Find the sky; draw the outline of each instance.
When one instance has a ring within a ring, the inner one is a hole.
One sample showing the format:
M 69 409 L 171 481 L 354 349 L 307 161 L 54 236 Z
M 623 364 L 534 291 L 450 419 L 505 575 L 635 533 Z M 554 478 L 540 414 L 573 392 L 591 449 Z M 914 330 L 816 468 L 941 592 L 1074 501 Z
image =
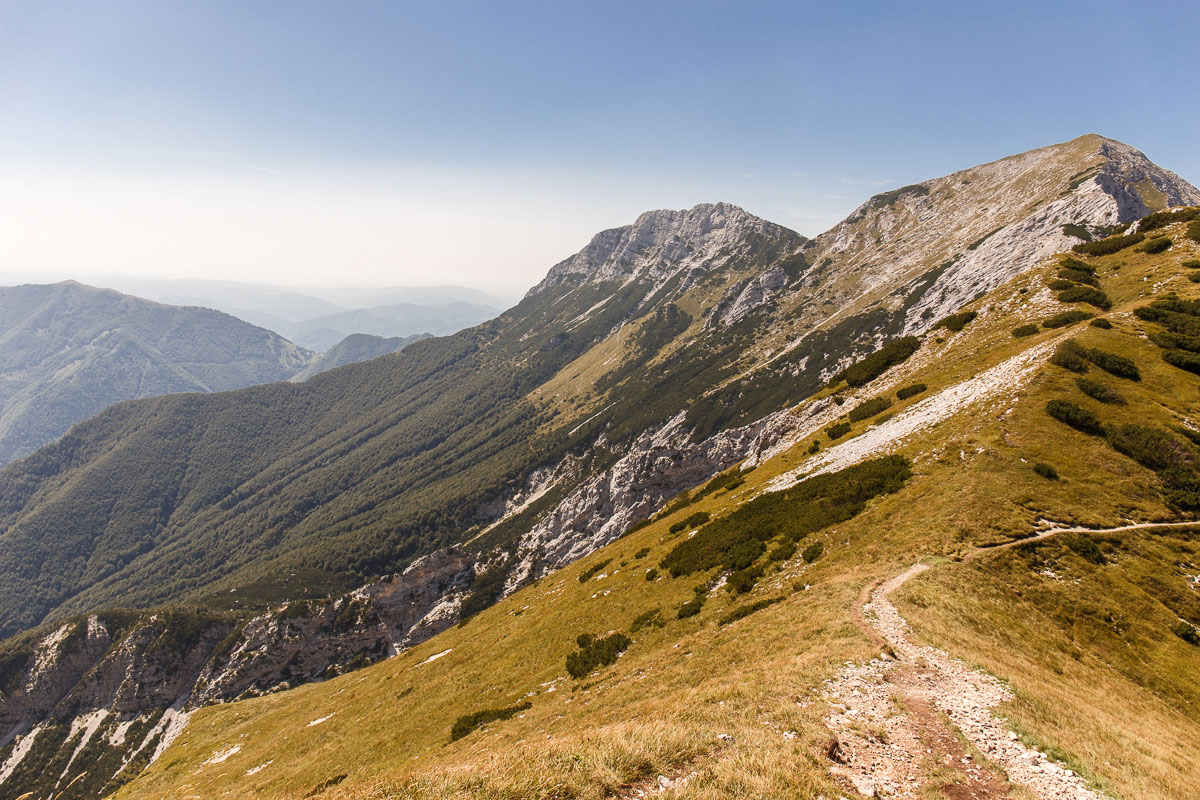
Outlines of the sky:
M 0 269 L 87 275 L 99 273 L 230 279 L 318 286 L 459 283 L 514 297 L 603 229 L 631 223 L 641 211 L 725 200 L 810 236 L 827 229 L 872 194 L 1092 131 L 1124 141 L 1200 185 L 1200 83 L 1195 79 L 1200 5 L 1188 3 L 1036 2 L 659 2 L 655 0 L 456 2 L 268 0 L 0 0 Z

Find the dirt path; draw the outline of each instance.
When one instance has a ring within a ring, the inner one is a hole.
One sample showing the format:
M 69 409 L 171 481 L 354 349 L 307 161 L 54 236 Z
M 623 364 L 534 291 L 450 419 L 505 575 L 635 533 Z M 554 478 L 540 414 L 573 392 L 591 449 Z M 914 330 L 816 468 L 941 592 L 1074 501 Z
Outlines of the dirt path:
M 837 737 L 828 754 L 835 763 L 830 769 L 866 797 L 915 798 L 933 790 L 955 800 L 1008 798 L 1011 783 L 1021 786 L 1039 800 L 1105 800 L 1104 796 L 1089 789 L 1079 776 L 1051 761 L 1043 753 L 1025 746 L 991 711 L 1014 696 L 998 678 L 970 667 L 941 650 L 912 642 L 910 627 L 890 601 L 889 594 L 929 568 L 926 564 L 918 564 L 865 592 L 860 602 L 861 621 L 884 651 L 878 658 L 860 665 L 849 662 L 836 678 L 826 682 L 825 693 L 833 709 L 825 723 Z M 1196 522 L 1137 523 L 1105 529 L 1051 526 L 1028 538 L 974 551 L 964 559 L 1065 533 L 1114 533 L 1155 528 L 1197 526 Z

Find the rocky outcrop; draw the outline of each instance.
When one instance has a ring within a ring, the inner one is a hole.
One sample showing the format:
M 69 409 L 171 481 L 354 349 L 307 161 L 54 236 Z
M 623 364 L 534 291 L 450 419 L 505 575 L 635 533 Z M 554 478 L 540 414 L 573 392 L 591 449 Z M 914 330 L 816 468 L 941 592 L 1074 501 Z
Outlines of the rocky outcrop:
M 698 205 L 683 211 L 659 210 L 644 213 L 631 225 L 604 231 L 596 235 L 584 249 L 550 269 L 545 279 L 531 289 L 527 297 L 560 285 L 580 285 L 587 282 L 626 281 L 638 276 L 659 285 L 676 273 L 693 271 L 710 272 L 748 255 L 760 239 L 789 241 L 796 249 L 806 242 L 804 238 L 786 228 L 754 216 L 736 206 L 726 203 Z
M 0 799 L 63 790 L 63 799 L 96 796 L 128 780 L 156 758 L 182 729 L 191 710 L 202 706 L 265 693 L 332 676 L 372 663 L 439 633 L 458 621 L 458 600 L 475 575 L 475 558 L 460 550 L 442 550 L 415 561 L 407 570 L 336 598 L 296 601 L 241 623 L 230 615 L 201 612 L 101 612 L 63 623 L 31 641 L 25 650 L 3 652 L 0 704 Z

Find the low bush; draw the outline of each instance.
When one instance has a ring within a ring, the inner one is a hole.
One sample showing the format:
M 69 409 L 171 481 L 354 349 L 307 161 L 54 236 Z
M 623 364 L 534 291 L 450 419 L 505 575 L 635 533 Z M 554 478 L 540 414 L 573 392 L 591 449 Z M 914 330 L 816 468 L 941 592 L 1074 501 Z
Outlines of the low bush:
M 1061 312 L 1050 317 L 1041 323 L 1043 328 L 1050 329 L 1055 329 L 1068 326 L 1094 317 L 1094 313 L 1079 309 L 1073 309 L 1067 311 Z
M 1064 257 L 1059 263 L 1060 268 L 1083 272 L 1090 275 L 1094 275 L 1096 271 L 1094 267 L 1081 260 L 1071 257 Z
M 1189 239 L 1200 244 L 1200 220 L 1193 220 L 1188 226 L 1184 235 Z
M 934 328 L 944 328 L 953 332 L 959 332 L 968 324 L 979 316 L 976 311 L 962 311 L 944 317 L 935 324 Z
M 1039 330 L 1038 326 L 1034 324 L 1023 324 L 1013 329 L 1011 334 L 1015 337 L 1020 338 L 1036 334 Z
M 816 454 L 820 449 L 820 445 L 819 440 L 814 439 L 807 450 L 807 454 L 810 455 Z
M 1049 363 L 1077 373 L 1084 373 L 1088 371 L 1086 355 L 1086 349 L 1073 340 L 1067 340 L 1059 344 L 1049 360 Z
M 874 379 L 891 367 L 906 360 L 920 348 L 920 341 L 917 337 L 909 336 L 894 340 L 880 349 L 861 359 L 842 371 L 836 378 L 846 381 L 850 386 L 862 386 Z
M 1182 266 L 1193 269 L 1200 269 L 1200 259 L 1190 259 L 1182 262 Z
M 1069 280 L 1058 278 L 1047 280 L 1047 287 L 1053 291 L 1060 292 L 1074 288 L 1076 284 Z
M 1090 320 L 1089 326 L 1106 330 L 1110 330 L 1114 327 L 1108 319 L 1101 317 Z
M 1068 303 L 1085 303 L 1106 310 L 1111 307 L 1111 302 L 1105 292 L 1090 286 L 1073 286 L 1068 289 L 1059 293 L 1057 297 L 1059 302 Z
M 647 582 L 651 582 L 655 581 L 658 577 L 659 573 L 656 568 L 651 568 L 646 571 L 645 575 L 645 579 Z
M 1110 255 L 1143 242 L 1146 238 L 1144 233 L 1134 233 L 1136 234 L 1111 236 L 1097 241 L 1078 244 L 1071 249 L 1077 253 L 1095 257 Z
M 1138 227 L 1142 233 L 1147 233 L 1173 223 L 1194 220 L 1200 218 L 1200 209 L 1192 208 L 1185 208 L 1177 210 L 1171 210 L 1149 214 L 1139 220 Z
M 1140 373 L 1135 363 L 1128 358 L 1096 348 L 1087 348 L 1084 356 L 1094 365 L 1114 376 L 1134 381 L 1140 381 Z
M 685 619 L 700 613 L 706 601 L 705 597 L 701 596 L 685 602 L 679 608 L 677 614 L 677 619 Z
M 1074 283 L 1084 284 L 1094 286 L 1098 286 L 1098 282 L 1091 272 L 1065 268 L 1060 268 L 1057 273 L 1057 278 Z
M 1083 534 L 1062 534 L 1062 541 L 1068 548 L 1087 561 L 1098 564 L 1104 564 L 1108 561 L 1095 542 L 1090 536 Z
M 1169 349 L 1162 352 L 1162 359 L 1167 363 L 1176 367 L 1193 373 L 1200 374 L 1200 354 L 1190 352 L 1182 350 Z
M 1059 399 L 1055 399 L 1048 402 L 1046 406 L 1047 413 L 1054 418 L 1082 432 L 1092 435 L 1100 435 L 1104 433 L 1100 420 L 1095 414 L 1070 401 Z
M 601 561 L 591 566 L 582 572 L 578 577 L 579 583 L 585 583 L 611 563 L 612 559 L 610 558 Z
M 701 511 L 696 512 L 681 520 L 671 525 L 669 529 L 669 533 L 678 533 L 690 528 L 696 528 L 708 522 L 710 518 L 710 513 Z
M 581 645 L 579 650 L 568 655 L 566 662 L 567 671 L 575 679 L 583 677 L 601 667 L 612 664 L 632 643 L 628 636 L 618 632 L 602 638 L 587 637 L 576 642 Z
M 782 602 L 785 598 L 781 597 L 775 597 L 762 600 L 743 606 L 734 609 L 730 611 L 718 618 L 718 625 L 722 626 L 730 624 L 763 609 L 767 608 L 775 604 Z
M 739 594 L 744 594 L 752 590 L 765 571 L 762 565 L 738 570 L 729 575 L 726 581 L 726 588 L 730 593 Z
M 640 559 L 646 556 L 651 552 L 651 548 L 647 547 L 644 547 L 635 552 L 634 559 Z
M 848 413 L 848 417 L 851 422 L 855 422 L 865 420 L 878 414 L 890 407 L 893 403 L 888 397 L 879 396 L 865 401 L 854 408 Z
M 1041 463 L 1035 463 L 1032 468 L 1035 473 L 1044 478 L 1050 480 L 1058 480 L 1059 476 L 1055 468 L 1049 464 Z
M 802 557 L 805 562 L 811 564 L 821 557 L 824 551 L 824 545 L 820 542 L 814 542 L 806 547 L 802 553 Z
M 532 704 L 527 701 L 522 703 L 506 707 L 483 710 L 459 717 L 454 723 L 451 730 L 450 741 L 455 741 L 466 736 L 478 728 L 491 722 L 506 720 L 525 710 L 531 708 Z
M 1143 252 L 1150 254 L 1156 254 L 1161 253 L 1170 248 L 1173 243 L 1171 239 L 1167 237 L 1151 238 L 1142 248 Z
M 1076 378 L 1076 383 L 1080 390 L 1089 396 L 1103 403 L 1122 405 L 1127 403 L 1124 397 L 1114 389 L 1104 384 L 1084 377 Z
M 768 560 L 772 562 L 785 561 L 793 557 L 798 546 L 793 542 L 787 541 L 774 548 L 768 555 Z
M 911 475 L 910 463 L 900 455 L 892 455 L 865 461 L 839 471 L 811 477 L 785 491 L 766 493 L 741 506 L 728 515 L 712 521 L 693 537 L 676 545 L 660 564 L 676 577 L 719 566 L 733 570 L 745 569 L 761 554 L 764 542 L 780 536 L 784 540 L 798 541 L 807 535 L 856 516 L 870 499 L 899 490 Z M 757 553 L 754 559 L 746 560 L 747 554 Z
M 662 619 L 659 608 L 655 608 L 638 615 L 632 622 L 630 626 L 630 633 L 635 633 L 644 628 L 649 627 L 656 627 L 660 628 L 664 626 L 666 622 Z
M 1124 424 L 1108 430 L 1108 441 L 1113 448 L 1148 468 L 1155 471 L 1183 467 L 1190 463 L 1191 457 L 1185 445 L 1178 439 L 1162 428 L 1136 424 Z
M 1093 237 L 1088 229 L 1082 225 L 1074 223 L 1070 223 L 1062 225 L 1062 230 L 1065 235 L 1084 240 L 1085 241 L 1091 241 Z
M 896 391 L 896 395 L 899 400 L 904 400 L 922 393 L 928 388 L 925 383 L 918 383 L 900 388 Z
M 1172 633 L 1187 643 L 1193 646 L 1200 646 L 1200 631 L 1196 627 L 1189 623 L 1181 620 L 1174 625 L 1171 629 Z
M 827 434 L 831 440 L 835 440 L 845 435 L 850 431 L 852 426 L 848 422 L 842 421 L 829 426 L 826 430 Z

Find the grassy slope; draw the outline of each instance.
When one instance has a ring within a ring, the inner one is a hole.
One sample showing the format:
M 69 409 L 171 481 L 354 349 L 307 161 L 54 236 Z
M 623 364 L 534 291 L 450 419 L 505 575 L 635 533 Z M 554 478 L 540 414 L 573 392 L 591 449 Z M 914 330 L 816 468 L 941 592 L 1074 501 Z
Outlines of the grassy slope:
M 358 673 L 270 697 L 202 710 L 162 760 L 118 796 L 298 797 L 331 780 L 325 797 L 600 797 L 657 774 L 691 774 L 680 795 L 796 797 L 835 792 L 818 752 L 827 738 L 818 686 L 846 660 L 868 658 L 875 651 L 851 620 L 862 587 L 923 557 L 951 555 L 897 596 L 920 636 L 1010 680 L 1019 697 L 1005 711 L 1028 739 L 1052 745 L 1084 773 L 1118 796 L 1193 797 L 1200 789 L 1192 743 L 1200 727 L 1196 675 L 1200 654 L 1164 628 L 1172 612 L 1200 621 L 1195 588 L 1188 588 L 1179 564 L 1199 562 L 1188 534 L 1112 536 L 1112 566 L 1088 566 L 1051 539 L 1036 550 L 1063 580 L 1037 575 L 1024 548 L 995 552 L 963 565 L 953 554 L 1027 533 L 1040 517 L 1098 525 L 1173 516 L 1160 499 L 1155 476 L 1099 441 L 1065 428 L 1042 411 L 1047 398 L 1065 396 L 1085 403 L 1068 373 L 1048 365 L 1021 391 L 976 406 L 903 444 L 916 473 L 904 491 L 877 499 L 857 518 L 816 535 L 827 551 L 813 566 L 789 560 L 740 601 L 719 590 L 697 617 L 676 621 L 674 612 L 700 578 L 643 579 L 675 542 L 667 527 L 695 510 L 726 511 L 805 457 L 806 442 L 752 472 L 744 486 L 704 498 L 533 585 L 470 621 L 398 657 Z M 1124 409 L 1102 408 L 1106 421 L 1194 414 L 1194 378 L 1164 364 L 1126 311 L 1154 290 L 1198 294 L 1177 264 L 1197 250 L 1186 244 L 1156 258 L 1128 252 L 1100 260 L 1102 284 L 1115 301 L 1113 332 L 1079 326 L 1014 340 L 1010 328 L 1055 308 L 1039 290 L 1047 269 L 1028 274 L 972 306 L 983 312 L 962 334 L 934 342 L 884 381 L 929 383 L 926 397 L 1042 340 L 1072 335 L 1135 359 L 1144 376 L 1140 385 L 1114 379 L 1131 403 Z M 627 629 L 638 613 L 662 607 L 666 626 L 637 631 L 632 647 L 616 664 L 578 682 L 567 677 L 563 665 L 577 633 Z M 459 714 L 512 704 L 529 695 L 530 710 L 448 745 L 449 728 Z M 776 595 L 787 600 L 726 627 L 714 624 L 718 615 L 737 605 Z M 1053 463 L 1064 480 L 1050 483 L 1030 469 L 1035 460 Z M 578 575 L 603 559 L 613 559 L 603 573 L 580 585 Z M 241 749 L 218 764 L 203 762 L 235 745 Z

